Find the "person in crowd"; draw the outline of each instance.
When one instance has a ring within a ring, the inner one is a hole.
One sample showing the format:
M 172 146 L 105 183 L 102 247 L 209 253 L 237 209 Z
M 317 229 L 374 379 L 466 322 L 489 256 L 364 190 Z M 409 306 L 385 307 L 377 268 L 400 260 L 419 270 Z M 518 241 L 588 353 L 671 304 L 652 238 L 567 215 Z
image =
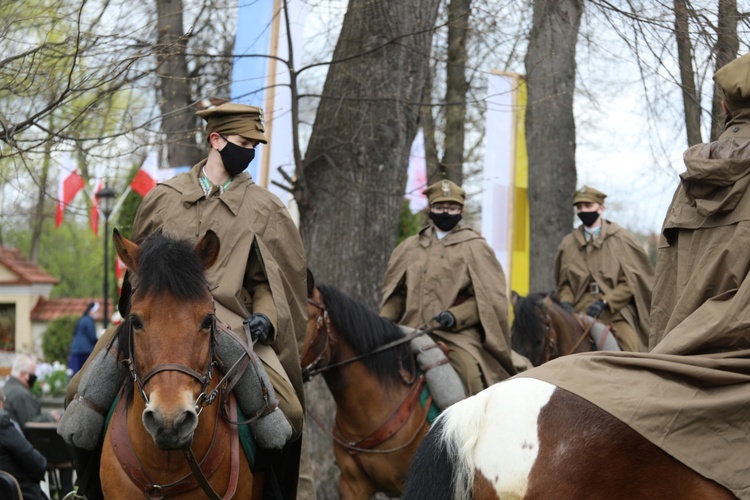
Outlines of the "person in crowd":
M 493 251 L 483 238 L 469 226 L 460 222 L 464 213 L 465 191 L 452 181 L 443 180 L 429 186 L 423 193 L 428 197 L 428 212 L 430 223 L 415 235 L 406 239 L 393 250 L 385 276 L 380 315 L 399 324 L 415 328 L 440 327 L 431 333 L 432 337 L 445 343 L 450 349 L 449 360 L 463 382 L 468 394 L 473 395 L 490 385 L 517 373 L 511 354 L 508 315 L 509 304 L 504 273 Z
M 257 185 L 246 170 L 255 156 L 256 145 L 267 143 L 264 130 L 262 109 L 252 106 L 227 103 L 197 112 L 206 122 L 208 156 L 189 171 L 159 184 L 146 195 L 135 217 L 131 239 L 138 242 L 155 233 L 163 233 L 173 237 L 199 239 L 211 228 L 222 242 L 219 261 L 206 272 L 214 296 L 217 318 L 243 337 L 249 332 L 247 340 L 261 360 L 274 387 L 280 408 L 292 425 L 294 436 L 285 449 L 288 459 L 287 475 L 278 480 L 287 498 L 316 498 L 304 431 L 304 395 L 298 349 L 304 339 L 307 318 L 306 299 L 306 256 L 299 233 L 285 205 L 271 192 Z M 68 401 L 76 392 L 80 377 L 75 376 L 67 389 Z M 92 356 L 108 342 L 114 333 L 114 328 L 104 334 Z M 87 460 L 83 450 L 77 450 L 77 467 Z M 122 290 L 130 289 L 128 274 Z M 121 302 L 128 305 L 125 292 Z
M 633 235 L 615 223 L 603 218 L 606 194 L 590 186 L 584 186 L 573 194 L 573 203 L 582 224 L 563 238 L 557 250 L 554 262 L 557 297 L 570 312 L 582 312 L 612 326 L 613 331 L 622 349 L 628 351 L 644 351 L 648 343 L 649 311 L 653 281 L 653 268 L 644 249 Z
M 68 363 L 68 368 L 71 368 L 73 374 L 77 373 L 81 368 L 91 353 L 97 341 L 96 326 L 94 320 L 94 316 L 99 308 L 99 302 L 90 302 L 87 306 L 83 314 L 77 323 L 74 331 Z
M 9 416 L 23 428 L 27 422 L 55 422 L 60 420 L 61 412 L 54 410 L 48 414 L 42 412 L 39 402 L 31 391 L 37 378 L 36 373 L 36 358 L 28 354 L 17 354 L 12 366 L 10 375 L 4 385 L 5 397 L 5 409 Z
M 48 498 L 41 489 L 40 483 L 44 478 L 48 461 L 25 437 L 18 423 L 11 419 L 4 407 L 6 399 L 4 392 L 0 388 L 0 469 L 9 473 L 19 482 L 24 500 L 44 500 Z

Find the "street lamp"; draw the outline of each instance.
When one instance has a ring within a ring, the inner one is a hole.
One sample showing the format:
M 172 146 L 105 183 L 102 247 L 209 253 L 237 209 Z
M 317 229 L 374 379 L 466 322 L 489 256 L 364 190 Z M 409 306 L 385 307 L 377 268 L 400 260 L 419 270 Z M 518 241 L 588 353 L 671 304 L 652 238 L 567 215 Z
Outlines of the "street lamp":
M 105 223 L 104 238 L 104 269 L 103 322 L 105 330 L 108 325 L 108 299 L 108 240 L 109 236 L 108 227 L 108 219 L 112 212 L 114 199 L 116 195 L 115 190 L 106 186 L 95 194 L 100 208 L 104 216 Z

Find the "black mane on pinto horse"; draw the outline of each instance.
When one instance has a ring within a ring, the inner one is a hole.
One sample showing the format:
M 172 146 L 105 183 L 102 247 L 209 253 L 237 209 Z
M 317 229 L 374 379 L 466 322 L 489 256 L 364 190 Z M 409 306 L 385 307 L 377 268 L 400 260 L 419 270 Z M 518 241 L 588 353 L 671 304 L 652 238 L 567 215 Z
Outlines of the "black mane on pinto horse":
M 383 345 L 404 337 L 400 329 L 392 322 L 377 315 L 365 306 L 354 300 L 335 287 L 323 284 L 316 285 L 325 298 L 325 303 L 334 326 L 358 354 L 368 354 Z M 361 359 L 364 365 L 383 384 L 401 383 L 399 371 L 393 367 L 403 366 L 405 368 L 411 367 L 410 351 L 407 343 Z

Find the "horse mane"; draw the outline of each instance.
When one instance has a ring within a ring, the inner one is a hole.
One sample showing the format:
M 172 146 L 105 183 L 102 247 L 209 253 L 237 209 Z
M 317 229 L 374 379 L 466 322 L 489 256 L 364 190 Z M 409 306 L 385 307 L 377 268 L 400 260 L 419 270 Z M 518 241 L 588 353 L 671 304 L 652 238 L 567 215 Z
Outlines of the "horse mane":
M 194 243 L 186 239 L 176 239 L 159 233 L 149 236 L 140 247 L 138 258 L 138 267 L 134 295 L 141 297 L 150 293 L 160 294 L 165 293 L 170 293 L 178 299 L 185 300 L 205 299 L 207 291 L 203 264 L 196 253 Z
M 546 315 L 546 307 L 543 302 L 548 295 L 544 293 L 532 293 L 525 297 L 519 296 L 514 307 L 514 321 L 511 328 L 511 341 L 513 350 L 528 357 L 533 361 L 535 357 L 542 355 L 538 352 L 527 352 L 527 346 L 542 346 L 547 332 L 543 319 L 543 315 Z
M 333 286 L 322 284 L 317 286 L 323 297 L 331 320 L 337 331 L 351 346 L 357 354 L 366 354 L 385 344 L 404 337 L 403 333 L 393 322 L 381 317 Z M 383 384 L 400 383 L 399 366 L 408 369 L 411 365 L 409 345 L 406 343 L 377 354 L 365 357 L 361 360 L 366 368 Z

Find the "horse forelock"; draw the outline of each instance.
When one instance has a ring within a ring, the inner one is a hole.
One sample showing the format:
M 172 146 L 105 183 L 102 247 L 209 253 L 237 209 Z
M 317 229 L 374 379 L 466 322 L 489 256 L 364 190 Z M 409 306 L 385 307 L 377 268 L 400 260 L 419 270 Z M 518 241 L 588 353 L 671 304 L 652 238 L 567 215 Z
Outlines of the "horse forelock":
M 519 297 L 516 304 L 514 311 L 515 318 L 512 327 L 512 339 L 513 349 L 521 354 L 530 358 L 541 358 L 542 354 L 541 350 L 544 343 L 543 341 L 547 331 L 545 323 L 546 308 L 543 302 L 547 294 L 538 293 L 534 293 L 524 297 Z M 533 347 L 540 352 L 530 352 Z M 541 359 L 537 360 L 540 364 Z
M 338 333 L 347 341 L 358 355 L 370 353 L 380 346 L 404 337 L 400 329 L 392 322 L 376 314 L 366 307 L 348 296 L 338 289 L 329 285 L 321 284 L 316 286 L 321 293 L 331 320 Z M 366 368 L 382 383 L 400 382 L 401 378 L 398 373 L 399 363 L 407 370 L 410 366 L 410 350 L 407 343 L 365 358 L 362 361 Z
M 171 293 L 175 298 L 182 300 L 192 300 L 205 298 L 208 291 L 205 278 L 203 265 L 195 251 L 194 244 L 187 240 L 173 238 L 160 234 L 155 234 L 146 239 L 140 248 L 134 297 L 141 297 L 151 294 Z

